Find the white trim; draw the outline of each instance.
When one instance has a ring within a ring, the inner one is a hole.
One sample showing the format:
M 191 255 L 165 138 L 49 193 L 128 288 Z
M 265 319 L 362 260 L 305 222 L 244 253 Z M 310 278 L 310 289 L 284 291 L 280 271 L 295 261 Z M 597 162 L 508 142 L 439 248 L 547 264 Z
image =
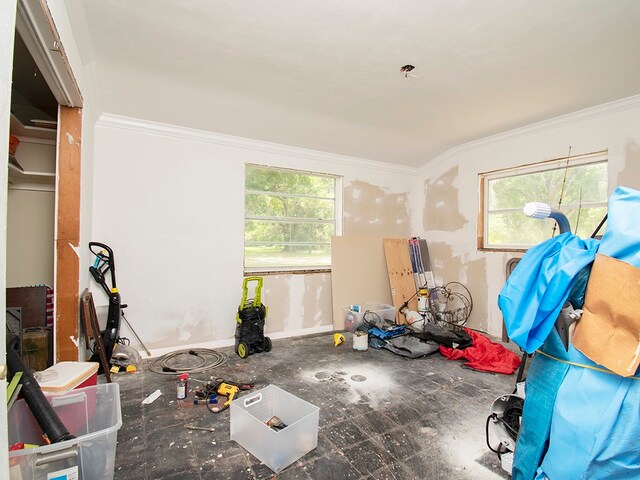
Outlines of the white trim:
M 608 150 L 601 151 L 547 160 L 510 167 L 492 170 L 478 173 L 479 177 L 490 179 L 513 177 L 521 175 L 525 175 L 553 170 L 558 170 L 591 164 L 604 163 L 608 163 Z
M 43 76 L 52 93 L 59 104 L 71 107 L 82 107 L 82 97 L 77 83 L 66 58 L 63 47 L 46 3 L 39 0 L 18 0 L 17 4 L 16 27 Z
M 147 357 L 145 350 L 138 350 L 142 359 L 149 358 L 155 358 L 177 350 L 197 348 L 201 348 L 216 349 L 235 346 L 235 338 L 218 340 L 188 345 L 177 345 L 173 347 L 160 348 L 150 350 L 151 357 Z M 313 327 L 288 331 L 271 333 L 265 332 L 265 335 L 272 339 L 277 339 L 331 332 L 333 328 L 332 324 L 327 326 Z
M 232 346 L 235 344 L 235 339 L 231 338 L 232 339 L 226 339 L 187 345 L 177 345 L 172 347 L 168 347 L 149 350 L 152 357 L 148 357 L 144 350 L 138 350 L 139 353 L 142 359 L 148 358 L 155 358 L 179 350 L 185 349 L 200 348 L 217 349 Z
M 334 330 L 333 325 L 327 325 L 323 326 L 313 327 L 279 332 L 271 333 L 266 334 L 272 339 L 277 339 L 295 337 L 324 333 L 332 332 Z
M 274 143 L 242 137 L 212 132 L 185 127 L 107 113 L 103 113 L 95 125 L 117 128 L 150 134 L 215 144 L 226 146 L 313 160 L 396 173 L 414 175 L 418 173 L 418 168 L 399 165 L 361 158 L 348 156 Z
M 28 137 L 20 135 L 15 136 L 19 139 L 21 143 L 36 144 L 52 145 L 53 146 L 57 145 L 57 143 L 55 139 L 48 139 L 32 137 Z
M 566 124 L 577 121 L 595 118 L 617 112 L 621 112 L 640 107 L 640 95 L 633 96 L 599 105 L 531 124 L 526 126 L 513 129 L 494 135 L 475 140 L 459 145 L 448 150 L 422 165 L 419 170 L 420 175 L 426 175 L 431 168 L 457 153 L 489 143 L 507 139 Z

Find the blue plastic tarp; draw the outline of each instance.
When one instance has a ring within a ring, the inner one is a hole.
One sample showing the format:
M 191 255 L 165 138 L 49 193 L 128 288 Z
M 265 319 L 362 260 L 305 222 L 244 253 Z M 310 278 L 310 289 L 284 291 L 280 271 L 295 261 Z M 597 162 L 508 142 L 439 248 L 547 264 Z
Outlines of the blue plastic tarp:
M 515 453 L 513 471 L 513 480 L 632 479 L 640 479 L 640 379 L 624 378 L 602 369 L 570 345 L 569 352 L 564 351 L 553 328 L 557 315 L 576 282 L 577 275 L 594 260 L 596 253 L 602 253 L 640 268 L 640 192 L 619 186 L 610 197 L 607 229 L 601 241 L 580 239 L 568 232 L 530 249 L 517 266 L 500 294 L 499 301 L 510 337 L 528 353 L 540 348 L 545 354 L 536 354 L 528 374 L 522 426 Z
M 517 265 L 499 295 L 498 304 L 503 313 L 505 325 L 510 339 L 528 353 L 532 353 L 542 345 L 553 327 L 559 313 L 570 292 L 579 272 L 593 262 L 600 241 L 592 239 L 584 240 L 570 233 L 565 233 L 548 240 L 530 249 Z

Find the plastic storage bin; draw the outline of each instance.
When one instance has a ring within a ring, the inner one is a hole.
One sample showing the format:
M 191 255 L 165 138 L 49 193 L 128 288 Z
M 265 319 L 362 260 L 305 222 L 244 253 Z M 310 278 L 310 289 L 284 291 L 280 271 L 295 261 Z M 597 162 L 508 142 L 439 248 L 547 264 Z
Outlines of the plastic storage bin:
M 118 383 L 110 383 L 82 388 L 49 397 L 49 401 L 65 426 L 76 438 L 71 440 L 32 449 L 17 450 L 9 453 L 10 480 L 46 480 L 54 478 L 86 480 L 113 479 L 114 473 L 117 433 L 122 424 Z M 41 430 L 23 399 L 15 402 L 8 413 L 8 429 L 9 445 L 21 442 L 42 445 Z
M 372 303 L 368 304 L 358 304 L 359 312 L 352 311 L 353 306 L 343 307 L 343 311 L 345 324 L 345 329 L 351 332 L 355 331 L 356 328 L 363 323 L 365 313 L 367 313 L 367 320 L 371 322 L 380 322 L 384 320 L 395 322 L 395 307 L 392 305 L 377 303 Z
M 282 470 L 316 447 L 317 443 L 319 415 L 319 408 L 273 385 L 269 385 L 253 394 L 236 400 L 231 403 L 230 426 L 230 438 L 238 443 L 276 473 Z M 281 430 L 274 430 L 265 423 L 274 416 L 279 417 L 287 426 Z

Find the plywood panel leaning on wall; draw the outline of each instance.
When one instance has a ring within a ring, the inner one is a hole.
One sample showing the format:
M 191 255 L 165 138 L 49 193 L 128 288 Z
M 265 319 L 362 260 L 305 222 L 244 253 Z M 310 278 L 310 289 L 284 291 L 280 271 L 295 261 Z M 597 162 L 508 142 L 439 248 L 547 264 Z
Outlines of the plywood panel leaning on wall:
M 417 300 L 415 296 L 416 289 L 410 257 L 408 238 L 403 238 L 399 239 L 384 239 L 383 243 L 391 291 L 392 301 L 397 313 L 397 323 L 406 323 L 404 316 L 399 312 L 404 303 L 408 300 L 408 308 L 413 311 L 417 311 Z
M 382 238 L 371 236 L 334 236 L 331 241 L 332 269 L 331 275 L 332 283 L 333 323 L 334 330 L 344 330 L 344 320 L 343 307 L 354 304 L 374 303 L 391 304 L 391 293 L 385 258 Z

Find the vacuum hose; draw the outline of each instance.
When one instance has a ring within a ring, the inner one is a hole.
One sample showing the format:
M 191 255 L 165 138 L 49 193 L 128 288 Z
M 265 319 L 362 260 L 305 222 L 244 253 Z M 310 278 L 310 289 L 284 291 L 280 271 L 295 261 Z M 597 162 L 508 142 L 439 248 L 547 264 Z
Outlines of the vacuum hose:
M 528 217 L 538 219 L 552 218 L 559 225 L 560 234 L 572 231 L 571 230 L 569 222 L 566 216 L 558 210 L 549 206 L 548 204 L 539 202 L 529 202 L 523 208 L 523 213 Z
M 16 351 L 12 348 L 7 348 L 7 364 L 10 375 L 12 376 L 17 372 L 22 372 L 21 383 L 21 393 L 37 422 L 51 443 L 55 443 L 76 438 L 69 433 L 44 395 L 39 385 Z

